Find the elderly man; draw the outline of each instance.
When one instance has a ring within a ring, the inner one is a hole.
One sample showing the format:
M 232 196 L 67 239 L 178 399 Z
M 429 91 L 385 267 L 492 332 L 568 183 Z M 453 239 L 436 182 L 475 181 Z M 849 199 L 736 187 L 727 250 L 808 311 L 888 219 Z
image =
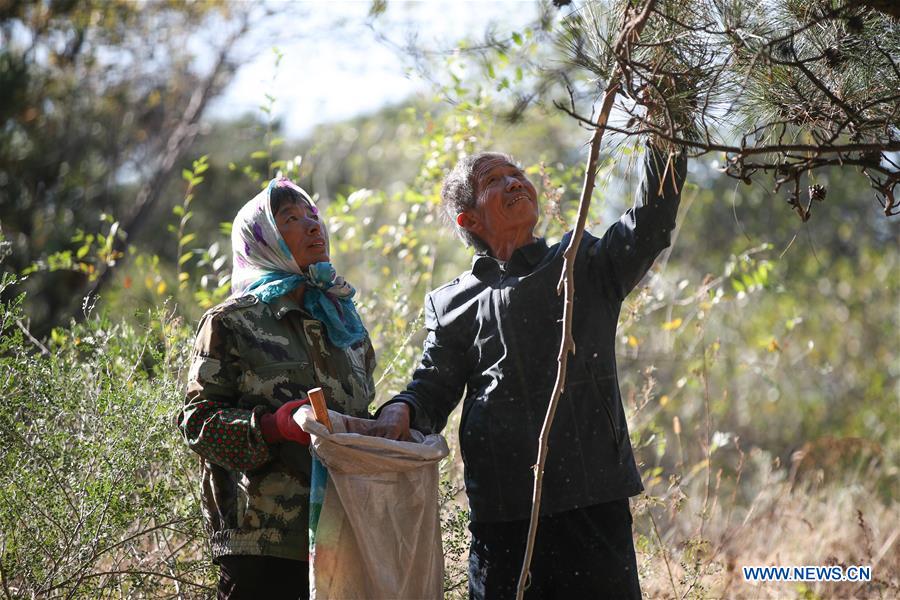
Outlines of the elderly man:
M 528 530 L 538 438 L 556 375 L 563 300 L 556 290 L 570 233 L 552 247 L 533 234 L 539 213 L 536 189 L 507 154 L 484 153 L 462 158 L 443 183 L 442 201 L 463 239 L 478 250 L 470 270 L 427 295 L 424 320 L 428 331 L 421 362 L 407 388 L 380 408 L 374 434 L 405 439 L 410 426 L 423 431 L 441 431 L 460 398 L 464 397 L 459 433 L 470 512 L 469 592 L 471 598 L 505 598 L 514 597 Z M 568 376 L 553 426 L 544 479 L 540 521 L 527 596 L 531 598 L 640 598 L 628 499 L 643 489 L 631 446 L 617 379 L 615 356 L 616 327 L 621 304 L 670 241 L 686 170 L 686 158 L 667 155 L 648 145 L 644 177 L 635 204 L 600 239 L 585 232 L 576 259 L 573 333 L 577 352 L 569 359 Z

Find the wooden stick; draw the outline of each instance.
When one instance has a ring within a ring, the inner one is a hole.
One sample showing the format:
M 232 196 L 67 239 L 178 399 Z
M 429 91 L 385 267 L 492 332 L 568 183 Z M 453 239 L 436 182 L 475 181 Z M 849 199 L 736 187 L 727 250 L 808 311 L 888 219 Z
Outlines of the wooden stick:
M 333 433 L 333 427 L 329 417 L 324 394 L 322 389 L 317 387 L 309 390 L 307 393 L 313 409 L 315 419 L 326 427 L 329 433 Z
M 517 600 L 523 599 L 534 548 L 540 511 L 542 482 L 548 449 L 550 430 L 566 378 L 568 353 L 576 351 L 572 334 L 572 319 L 574 292 L 574 263 L 586 223 L 596 175 L 601 140 L 620 85 L 619 78 L 623 71 L 620 62 L 611 78 L 606 91 L 591 141 L 589 157 L 580 202 L 577 223 L 564 254 L 563 270 L 557 289 L 557 294 L 564 293 L 563 330 L 558 360 L 558 372 L 541 432 L 538 449 L 538 463 L 534 466 L 535 474 L 532 508 L 525 554 L 517 588 Z M 627 45 L 637 40 L 655 4 L 655 0 L 648 0 L 641 12 L 632 19 L 625 22 L 614 46 L 615 56 L 620 56 Z

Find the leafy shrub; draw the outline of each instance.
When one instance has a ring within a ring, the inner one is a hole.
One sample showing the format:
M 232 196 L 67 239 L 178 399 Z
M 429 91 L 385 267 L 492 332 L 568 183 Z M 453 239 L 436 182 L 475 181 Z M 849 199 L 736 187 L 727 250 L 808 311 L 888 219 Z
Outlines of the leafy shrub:
M 173 431 L 171 415 L 181 401 L 180 369 L 186 362 L 186 341 L 191 332 L 164 307 L 146 318 L 142 326 L 114 322 L 95 314 L 69 329 L 55 329 L 48 349 L 25 335 L 22 325 L 21 296 L 0 306 L 0 434 L 0 530 L 3 589 L 8 596 L 72 597 L 97 598 L 109 593 L 121 597 L 156 597 L 173 589 L 189 597 L 204 594 L 210 578 L 210 565 L 203 554 L 203 535 L 196 498 L 195 462 Z M 9 274 L 3 274 L 0 292 L 15 281 Z

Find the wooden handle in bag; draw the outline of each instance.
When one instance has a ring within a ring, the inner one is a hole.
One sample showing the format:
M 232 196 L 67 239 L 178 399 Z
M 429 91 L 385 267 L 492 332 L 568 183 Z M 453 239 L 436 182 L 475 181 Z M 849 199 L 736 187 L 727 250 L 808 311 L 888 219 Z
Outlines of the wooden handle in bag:
M 325 426 L 331 434 L 333 432 L 333 427 L 329 417 L 324 394 L 321 388 L 312 388 L 307 393 L 311 403 L 316 420 Z

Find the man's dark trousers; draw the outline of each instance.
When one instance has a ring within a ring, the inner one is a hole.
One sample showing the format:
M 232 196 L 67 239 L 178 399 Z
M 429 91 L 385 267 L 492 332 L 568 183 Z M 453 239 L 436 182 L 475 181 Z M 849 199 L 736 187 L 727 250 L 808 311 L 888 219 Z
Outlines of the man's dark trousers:
M 641 597 L 632 534 L 632 519 L 627 498 L 541 517 L 531 567 L 531 582 L 524 596 L 528 599 L 629 599 Z M 469 595 L 472 600 L 502 600 L 514 598 L 524 555 L 529 522 L 523 521 L 471 523 L 469 527 L 473 537 L 469 557 Z

